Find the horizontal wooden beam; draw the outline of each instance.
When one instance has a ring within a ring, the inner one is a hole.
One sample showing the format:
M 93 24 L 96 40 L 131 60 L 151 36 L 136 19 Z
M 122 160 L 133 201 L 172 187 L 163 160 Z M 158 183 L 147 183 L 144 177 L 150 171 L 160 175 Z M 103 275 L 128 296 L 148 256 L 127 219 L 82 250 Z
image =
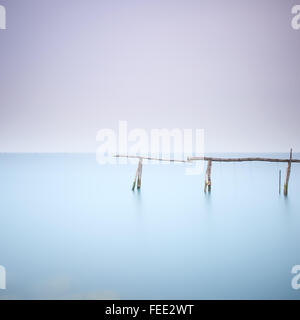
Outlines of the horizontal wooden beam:
M 121 155 L 116 155 L 113 157 L 120 157 L 131 158 L 147 160 L 163 161 L 174 162 L 180 162 L 184 163 L 189 161 L 183 160 L 173 159 L 159 158 L 147 157 L 137 156 Z
M 270 158 L 256 157 L 234 158 L 224 158 L 206 157 L 188 157 L 187 160 L 190 161 L 200 160 L 205 161 L 225 162 L 240 162 L 255 161 L 274 162 L 287 162 L 300 163 L 300 161 L 299 159 L 295 159 L 289 160 L 291 159 Z
M 118 155 L 117 155 L 113 156 L 115 157 L 119 157 L 132 158 L 149 160 L 162 161 L 175 162 L 179 162 L 184 163 L 194 161 L 204 161 L 225 162 L 241 162 L 254 161 L 275 162 L 290 163 L 288 162 L 296 163 L 300 163 L 300 159 L 290 159 L 270 158 L 256 157 L 234 158 L 229 158 L 207 157 L 188 157 L 187 160 L 170 159 L 162 158 L 145 157 L 141 156 Z

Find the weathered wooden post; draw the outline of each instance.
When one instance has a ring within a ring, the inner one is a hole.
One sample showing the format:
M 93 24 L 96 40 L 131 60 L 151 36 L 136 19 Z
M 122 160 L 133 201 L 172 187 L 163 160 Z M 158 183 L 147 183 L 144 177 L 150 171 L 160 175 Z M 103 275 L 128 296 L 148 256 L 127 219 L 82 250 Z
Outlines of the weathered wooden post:
M 281 170 L 279 170 L 279 194 L 281 194 Z
M 207 168 L 206 173 L 207 180 L 205 177 L 205 182 L 204 193 L 205 191 L 205 194 L 208 187 L 208 192 L 212 191 L 211 190 L 211 173 L 212 161 L 210 160 L 208 160 Z
M 290 151 L 290 158 L 289 160 L 287 169 L 285 182 L 284 187 L 284 195 L 287 196 L 288 194 L 288 187 L 290 175 L 291 170 L 292 154 L 292 148 Z
M 139 171 L 139 165 L 138 165 L 135 176 L 133 183 L 132 189 L 134 192 L 135 188 L 137 179 Z
M 142 170 L 142 161 L 144 160 L 140 159 L 138 169 L 139 170 L 138 175 L 137 185 L 137 189 L 140 189 L 141 188 L 141 184 Z
M 142 166 L 142 158 L 139 158 L 138 168 L 137 169 L 133 184 L 132 188 L 133 192 L 135 189 L 136 183 L 137 181 L 137 187 L 139 190 L 141 186 L 141 182 Z

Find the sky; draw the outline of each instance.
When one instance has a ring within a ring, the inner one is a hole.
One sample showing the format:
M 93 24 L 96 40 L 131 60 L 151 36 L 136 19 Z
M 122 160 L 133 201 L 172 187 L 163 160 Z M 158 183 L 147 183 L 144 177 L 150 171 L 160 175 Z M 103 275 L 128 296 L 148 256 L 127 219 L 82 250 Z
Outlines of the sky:
M 300 152 L 300 31 L 291 28 L 292 8 L 299 0 L 107 0 L 0 0 L 0 5 L 6 6 L 7 30 L 0 30 L 0 152 L 95 152 L 97 147 L 96 137 L 97 131 L 103 128 L 117 129 L 119 120 L 127 120 L 129 129 L 138 128 L 153 129 L 158 128 L 205 129 L 205 152 L 288 152 L 290 147 Z

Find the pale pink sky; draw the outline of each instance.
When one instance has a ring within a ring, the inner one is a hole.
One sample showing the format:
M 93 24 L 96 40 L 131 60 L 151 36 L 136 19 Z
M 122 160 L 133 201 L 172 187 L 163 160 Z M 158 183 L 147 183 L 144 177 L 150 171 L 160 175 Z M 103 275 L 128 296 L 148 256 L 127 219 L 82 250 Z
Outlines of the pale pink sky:
M 233 152 L 251 152 L 288 151 L 291 145 L 295 151 L 300 151 L 300 32 L 291 28 L 291 9 L 297 0 L 142 0 L 42 0 L 0 0 L 7 10 L 7 30 L 0 30 L 0 152 L 76 152 L 96 150 L 96 132 L 102 128 L 117 128 L 119 120 L 127 120 L 130 128 L 204 128 L 206 151 Z

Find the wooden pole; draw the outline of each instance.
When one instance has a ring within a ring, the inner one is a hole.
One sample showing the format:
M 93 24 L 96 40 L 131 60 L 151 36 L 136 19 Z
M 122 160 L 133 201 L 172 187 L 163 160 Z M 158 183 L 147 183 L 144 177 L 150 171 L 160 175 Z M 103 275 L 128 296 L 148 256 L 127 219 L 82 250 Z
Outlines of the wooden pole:
M 289 161 L 287 169 L 285 182 L 284 187 L 284 195 L 287 196 L 288 194 L 288 187 L 290 175 L 291 170 L 292 154 L 292 148 L 290 151 L 290 161 Z
M 137 189 L 140 189 L 141 185 L 142 168 L 142 160 L 144 159 L 140 158 L 139 161 L 138 166 L 134 180 L 132 188 L 133 192 L 135 190 L 136 182 L 137 184 Z
M 136 173 L 133 183 L 132 190 L 133 192 L 135 190 L 136 182 L 138 174 L 138 167 Z
M 279 194 L 281 194 L 281 170 L 279 170 Z
M 141 184 L 140 177 L 141 176 L 140 172 L 142 160 L 142 158 L 139 158 L 139 161 L 136 173 L 133 184 L 132 188 L 133 192 L 135 190 L 136 182 L 138 182 L 138 184 L 137 188 L 140 188 Z
M 208 188 L 208 192 L 212 191 L 211 190 L 211 172 L 212 162 L 210 159 L 208 162 L 206 173 L 207 180 L 205 177 L 205 184 L 204 191 L 205 193 Z
M 119 154 L 112 156 L 118 158 L 120 158 L 118 157 L 129 158 L 135 158 L 149 160 L 161 161 L 172 162 L 176 162 L 183 163 L 190 162 L 189 160 L 185 160 L 171 159 L 162 158 L 148 157 L 135 156 L 125 155 L 117 155 Z M 299 161 L 300 163 L 300 160 Z
M 141 188 L 141 184 L 142 170 L 142 159 L 140 159 L 139 161 L 138 172 L 139 170 L 138 174 L 137 187 L 137 189 L 139 189 Z

